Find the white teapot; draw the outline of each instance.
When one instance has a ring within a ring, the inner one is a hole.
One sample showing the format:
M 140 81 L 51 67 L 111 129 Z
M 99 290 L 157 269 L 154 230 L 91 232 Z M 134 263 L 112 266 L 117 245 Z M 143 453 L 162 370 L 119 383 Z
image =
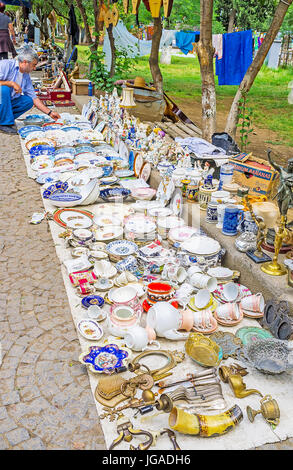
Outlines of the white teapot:
M 148 327 L 153 329 L 158 336 L 173 340 L 180 340 L 187 339 L 189 333 L 183 333 L 176 331 L 182 326 L 183 318 L 180 312 L 172 305 L 168 302 L 160 301 L 153 305 L 148 311 L 146 321 Z

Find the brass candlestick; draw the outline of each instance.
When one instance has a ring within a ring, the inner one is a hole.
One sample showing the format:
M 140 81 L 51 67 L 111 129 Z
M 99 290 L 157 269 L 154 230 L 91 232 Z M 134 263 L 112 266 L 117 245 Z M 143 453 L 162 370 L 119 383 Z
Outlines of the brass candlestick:
M 287 274 L 287 269 L 283 264 L 278 262 L 278 258 L 279 254 L 284 238 L 288 236 L 288 230 L 286 227 L 287 217 L 282 214 L 280 223 L 277 232 L 276 232 L 274 245 L 275 249 L 275 253 L 272 261 L 265 263 L 261 268 L 264 273 L 271 275 L 278 276 Z

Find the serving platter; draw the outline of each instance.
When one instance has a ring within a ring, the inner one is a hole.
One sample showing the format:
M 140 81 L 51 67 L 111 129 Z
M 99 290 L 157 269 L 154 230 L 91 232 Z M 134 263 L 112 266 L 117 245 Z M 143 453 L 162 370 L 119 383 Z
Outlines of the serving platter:
M 53 216 L 53 220 L 59 225 L 65 228 L 67 227 L 67 223 L 68 221 L 72 223 L 73 223 L 73 221 L 84 223 L 82 222 L 86 220 L 89 222 L 93 220 L 94 216 L 94 214 L 89 211 L 85 210 L 78 209 L 72 208 L 66 208 L 64 209 L 58 209 L 54 211 Z
M 79 332 L 85 339 L 90 340 L 96 341 L 100 339 L 103 335 L 103 330 L 99 324 L 93 320 L 81 320 L 77 325 L 78 330 Z
M 195 236 L 191 239 L 185 240 L 181 245 L 182 249 L 194 255 L 205 256 L 212 255 L 220 251 L 221 247 L 218 241 L 214 239 L 209 237 L 199 236 Z
M 116 239 L 117 239 L 123 236 L 123 229 L 121 226 L 115 225 L 106 225 L 106 226 L 98 228 L 99 229 L 93 229 L 94 234 L 96 242 L 97 241 L 110 241 Z
M 119 368 L 126 365 L 131 358 L 131 352 L 127 347 L 120 348 L 115 344 L 108 344 L 104 346 L 90 346 L 86 352 L 81 354 L 79 357 L 80 362 L 85 365 L 89 367 L 90 371 L 94 373 L 112 373 L 115 368 Z

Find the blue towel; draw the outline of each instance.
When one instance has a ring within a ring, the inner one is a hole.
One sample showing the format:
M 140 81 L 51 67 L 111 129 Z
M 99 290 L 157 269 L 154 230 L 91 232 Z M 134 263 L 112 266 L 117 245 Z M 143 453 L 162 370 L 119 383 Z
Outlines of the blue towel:
M 183 32 L 179 31 L 181 32 L 176 32 L 176 47 L 177 47 L 187 56 L 188 52 L 193 50 L 193 48 L 192 43 L 196 42 L 199 38 L 200 33 L 198 32 Z
M 216 59 L 216 74 L 218 77 L 218 85 L 240 85 L 241 82 L 245 74 L 253 59 L 253 35 L 251 30 L 223 34 L 223 54 L 222 59 Z

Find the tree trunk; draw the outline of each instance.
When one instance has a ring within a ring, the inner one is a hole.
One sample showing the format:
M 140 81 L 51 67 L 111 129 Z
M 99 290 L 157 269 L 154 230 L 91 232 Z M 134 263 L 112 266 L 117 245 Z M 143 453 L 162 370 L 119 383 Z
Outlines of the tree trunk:
M 92 42 L 92 40 L 89 27 L 87 15 L 86 11 L 81 0 L 76 0 L 76 2 L 77 6 L 80 11 L 81 15 L 83 19 L 85 31 L 86 41 L 89 44 L 93 43 Z
M 227 33 L 231 33 L 233 31 L 234 23 L 235 25 L 236 14 L 236 10 L 237 9 L 233 8 L 232 9 L 230 12 L 228 28 Z
M 163 79 L 159 65 L 159 50 L 162 33 L 162 28 L 161 17 L 157 18 L 153 18 L 154 24 L 154 32 L 152 38 L 152 44 L 151 51 L 149 59 L 149 63 L 150 69 L 152 76 L 154 85 L 156 89 L 159 93 L 163 94 Z
M 111 64 L 110 73 L 110 77 L 113 77 L 115 73 L 115 45 L 113 33 L 113 24 L 110 24 L 108 29 L 107 30 L 110 44 L 111 50 Z
M 92 51 L 96 51 L 98 47 L 99 41 L 100 32 L 99 29 L 99 5 L 97 0 L 93 0 L 94 19 L 95 26 L 94 41 L 93 45 L 91 48 Z
M 286 13 L 289 7 L 293 2 L 293 0 L 286 0 L 286 2 L 281 0 L 275 11 L 275 13 L 272 22 L 263 42 L 258 51 L 252 63 L 248 69 L 237 91 L 230 109 L 230 111 L 227 119 L 225 131 L 235 139 L 239 116 L 239 103 L 242 97 L 243 92 L 247 93 L 253 84 L 256 77 L 263 64 L 269 50 L 274 40 L 278 33 L 284 19 Z
M 215 84 L 213 62 L 214 49 L 212 45 L 212 29 L 213 7 L 213 0 L 201 0 L 200 5 L 201 22 L 200 25 L 200 41 L 195 44 L 195 49 L 198 56 L 200 67 L 202 83 L 202 126 L 203 138 L 211 143 L 212 136 L 216 130 L 216 99 Z

